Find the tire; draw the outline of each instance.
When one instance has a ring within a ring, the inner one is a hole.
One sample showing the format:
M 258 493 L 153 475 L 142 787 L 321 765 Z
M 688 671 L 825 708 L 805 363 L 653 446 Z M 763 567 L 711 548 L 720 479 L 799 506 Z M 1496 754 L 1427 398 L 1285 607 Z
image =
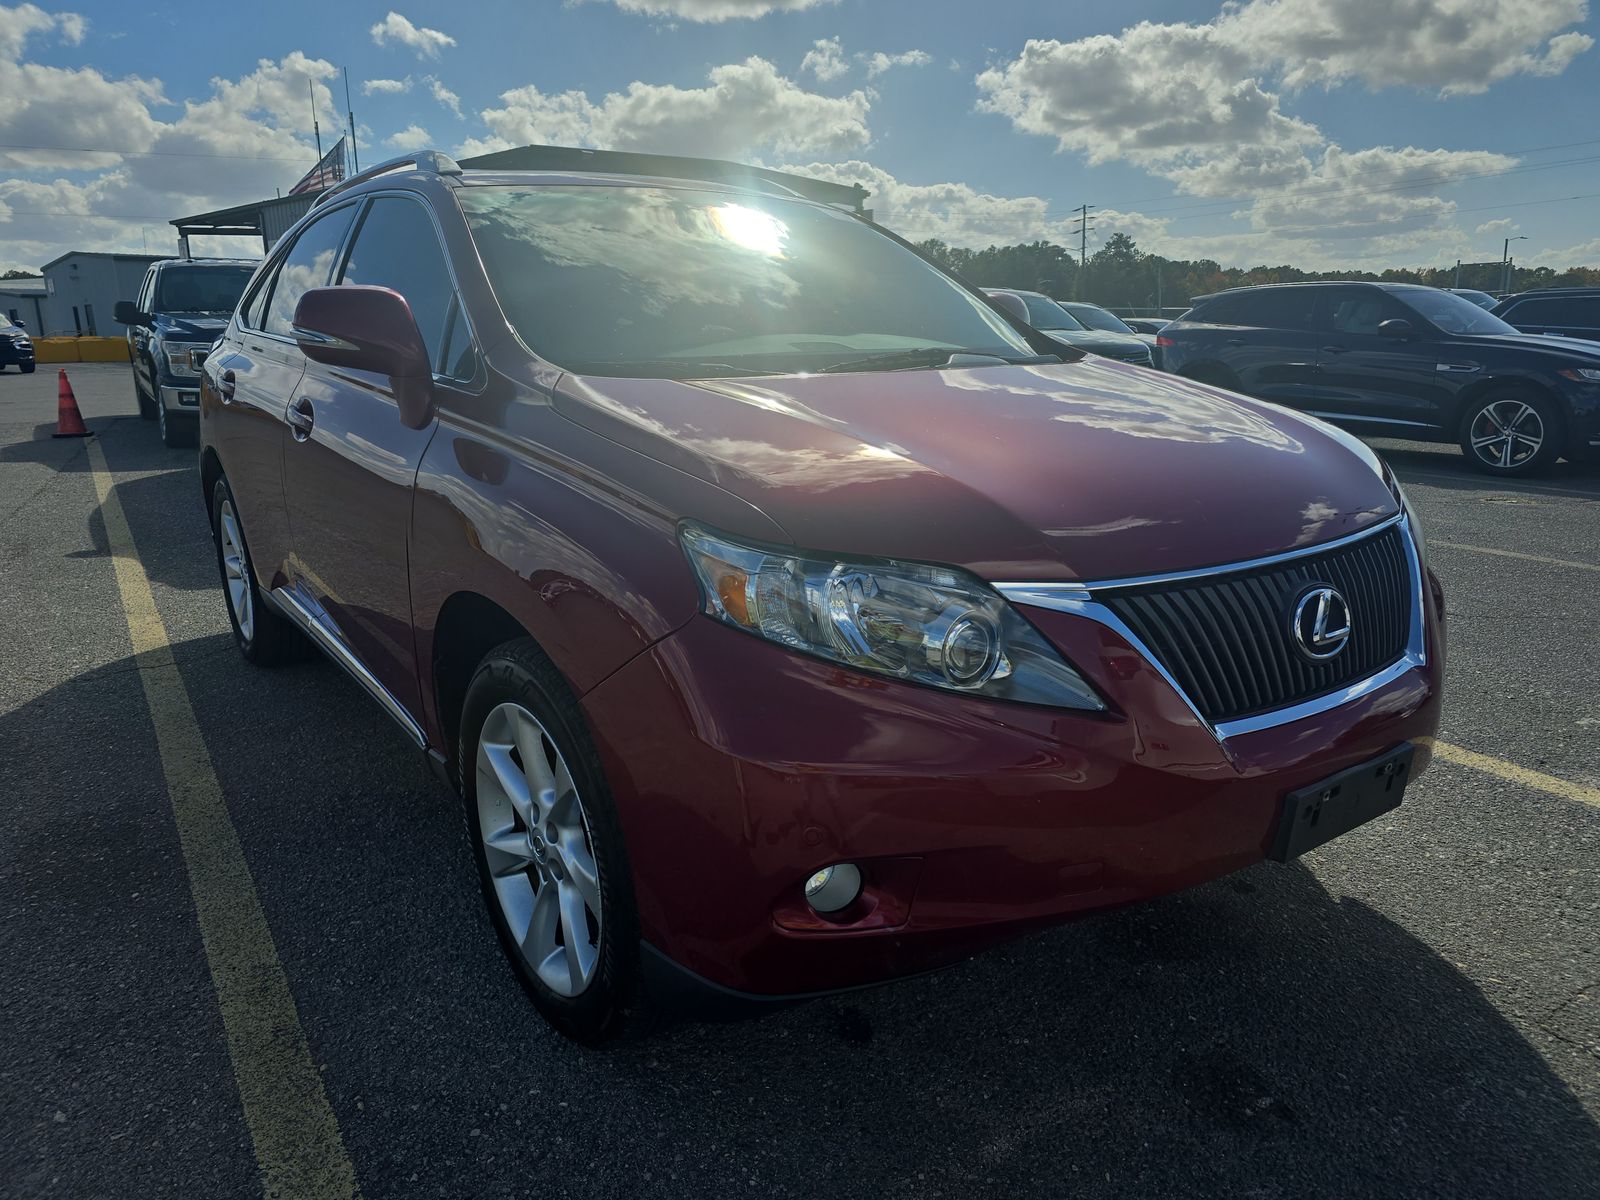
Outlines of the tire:
M 463 704 L 456 758 L 465 822 L 490 918 L 511 967 L 533 1004 L 554 1028 L 577 1043 L 594 1046 L 643 1033 L 652 1020 L 640 997 L 639 927 L 631 874 L 620 824 L 597 755 L 576 702 L 556 669 L 529 638 L 505 643 L 487 655 L 471 679 Z M 524 749 L 538 765 L 526 773 Z
M 19 369 L 22 374 L 31 374 L 35 372 L 36 368 L 36 363 L 28 363 L 24 364 L 19 364 Z
M 273 667 L 307 658 L 313 648 L 299 630 L 262 600 L 236 505 L 226 478 L 216 480 L 212 493 L 211 518 L 213 537 L 225 600 L 236 643 L 245 659 L 258 666 Z
M 1553 465 L 1564 451 L 1565 425 L 1558 407 L 1542 394 L 1514 389 L 1494 389 L 1474 399 L 1464 411 L 1460 431 L 1460 446 L 1471 466 L 1488 475 L 1508 477 L 1538 474 Z
M 182 448 L 196 446 L 198 439 L 198 418 L 181 417 L 175 418 L 168 414 L 165 404 L 157 402 L 156 407 L 159 433 L 163 444 L 169 448 Z
M 136 369 L 133 374 L 137 405 L 140 417 L 145 420 L 156 420 L 158 416 L 158 405 L 155 399 L 147 395 L 140 382 Z

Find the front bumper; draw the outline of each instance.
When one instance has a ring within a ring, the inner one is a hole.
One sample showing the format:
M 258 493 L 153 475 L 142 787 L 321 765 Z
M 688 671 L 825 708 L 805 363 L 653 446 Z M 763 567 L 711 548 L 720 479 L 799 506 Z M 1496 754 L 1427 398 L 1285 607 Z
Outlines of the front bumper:
M 33 345 L 29 343 L 19 345 L 8 340 L 0 340 L 0 365 L 27 365 L 35 362 L 35 353 Z
M 164 383 L 158 388 L 162 404 L 169 414 L 187 414 L 198 418 L 199 408 L 199 378 L 192 381 L 185 381 L 174 384 Z
M 1115 631 L 1080 615 L 1027 607 L 1022 610 L 1112 701 L 1113 715 L 1098 716 L 983 700 L 856 674 L 697 617 L 591 691 L 583 702 L 622 819 L 646 941 L 682 968 L 721 988 L 757 995 L 798 995 L 863 985 L 944 965 L 1010 936 L 1078 914 L 1169 893 L 1261 861 L 1272 845 L 1283 795 L 1409 741 L 1420 744 L 1414 769 L 1421 771 L 1439 720 L 1442 636 L 1432 588 L 1424 605 L 1427 660 L 1345 705 L 1284 725 L 1219 740 L 1158 671 Z M 861 864 L 868 892 L 852 926 L 807 919 L 800 888 L 811 871 L 841 860 Z

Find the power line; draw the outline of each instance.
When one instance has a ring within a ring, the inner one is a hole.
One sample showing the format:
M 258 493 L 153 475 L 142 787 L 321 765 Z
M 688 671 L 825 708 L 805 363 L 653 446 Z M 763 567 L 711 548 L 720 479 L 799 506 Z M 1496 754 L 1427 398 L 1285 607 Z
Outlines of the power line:
M 304 156 L 297 157 L 199 152 L 167 151 L 131 151 L 123 149 L 52 146 L 32 144 L 12 144 L 0 143 L 0 151 L 11 151 L 55 153 L 108 154 L 126 158 L 170 157 L 296 163 L 303 163 Z M 311 153 L 308 146 L 306 153 Z

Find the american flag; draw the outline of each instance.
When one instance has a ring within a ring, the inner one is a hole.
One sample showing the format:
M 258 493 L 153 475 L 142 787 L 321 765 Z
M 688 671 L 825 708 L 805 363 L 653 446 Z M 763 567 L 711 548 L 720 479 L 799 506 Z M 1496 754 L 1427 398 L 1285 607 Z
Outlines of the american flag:
M 345 179 L 345 138 L 341 137 L 308 173 L 289 189 L 290 195 L 311 191 L 320 191 Z

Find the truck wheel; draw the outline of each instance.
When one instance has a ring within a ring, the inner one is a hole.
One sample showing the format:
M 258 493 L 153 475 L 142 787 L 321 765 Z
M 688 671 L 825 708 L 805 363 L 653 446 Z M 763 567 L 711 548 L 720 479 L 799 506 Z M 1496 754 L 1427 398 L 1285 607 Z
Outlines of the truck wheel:
M 158 415 L 156 401 L 147 395 L 140 381 L 138 373 L 135 368 L 133 375 L 137 403 L 140 417 L 146 420 L 156 420 Z

